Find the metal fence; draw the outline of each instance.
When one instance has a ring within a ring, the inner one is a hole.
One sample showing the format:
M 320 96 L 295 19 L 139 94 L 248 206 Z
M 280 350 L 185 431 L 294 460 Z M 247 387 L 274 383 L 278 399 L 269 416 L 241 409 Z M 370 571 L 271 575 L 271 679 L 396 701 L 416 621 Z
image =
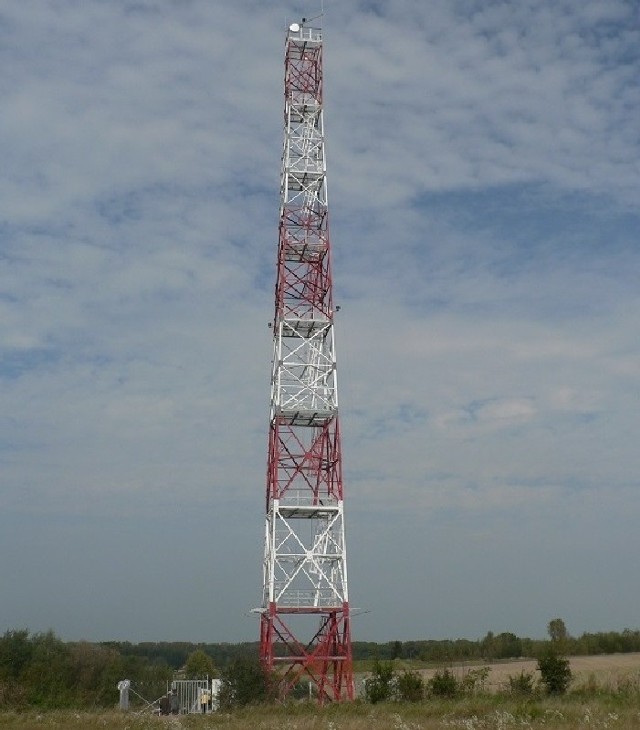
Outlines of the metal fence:
M 170 714 L 182 714 L 209 713 L 218 709 L 218 700 L 220 685 L 220 679 L 206 679 L 193 680 L 173 680 L 167 684 L 167 693 L 160 703 L 161 713 L 165 707 Z

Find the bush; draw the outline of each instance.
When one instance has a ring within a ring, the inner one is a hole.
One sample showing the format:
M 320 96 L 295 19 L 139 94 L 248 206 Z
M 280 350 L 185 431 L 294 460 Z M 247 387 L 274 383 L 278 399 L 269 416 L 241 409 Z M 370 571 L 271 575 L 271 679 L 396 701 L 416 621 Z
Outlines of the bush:
M 459 689 L 466 693 L 473 693 L 477 690 L 483 691 L 488 677 L 491 670 L 489 666 L 484 666 L 473 669 L 469 669 L 459 682 Z
M 533 673 L 522 670 L 519 675 L 509 675 L 508 680 L 509 686 L 509 690 L 512 694 L 519 695 L 529 696 L 533 694 L 535 690 L 535 682 Z
M 553 647 L 549 646 L 545 652 L 538 660 L 538 668 L 541 674 L 542 681 L 546 687 L 548 693 L 558 695 L 566 693 L 572 678 L 569 660 L 557 654 Z
M 424 683 L 421 675 L 416 672 L 406 671 L 398 677 L 396 684 L 397 690 L 397 698 L 399 701 L 414 702 L 418 702 L 422 700 L 424 696 Z
M 442 697 L 453 697 L 457 695 L 459 690 L 458 682 L 455 676 L 451 670 L 445 668 L 443 671 L 438 670 L 431 679 L 428 684 L 430 692 L 435 696 Z
M 365 699 L 373 704 L 393 699 L 396 687 L 397 680 L 393 668 L 392 662 L 380 662 L 376 659 L 371 676 L 367 677 L 365 685 Z

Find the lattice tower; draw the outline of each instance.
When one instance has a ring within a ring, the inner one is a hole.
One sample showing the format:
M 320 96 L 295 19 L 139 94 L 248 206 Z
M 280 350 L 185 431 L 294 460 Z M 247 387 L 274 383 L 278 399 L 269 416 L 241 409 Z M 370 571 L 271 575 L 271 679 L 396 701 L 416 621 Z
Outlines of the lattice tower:
M 273 351 L 266 500 L 266 520 L 261 621 L 261 662 L 279 681 L 280 695 L 287 696 L 298 684 L 310 682 L 319 701 L 354 699 L 343 497 L 343 487 L 336 365 L 323 112 L 322 34 L 319 29 L 292 24 L 287 32 L 285 52 L 285 102 L 279 235 L 273 328 Z

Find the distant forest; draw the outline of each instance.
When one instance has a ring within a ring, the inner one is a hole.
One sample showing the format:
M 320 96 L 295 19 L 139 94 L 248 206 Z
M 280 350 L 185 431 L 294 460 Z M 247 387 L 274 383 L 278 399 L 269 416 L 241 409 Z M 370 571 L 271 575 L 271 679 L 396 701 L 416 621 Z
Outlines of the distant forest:
M 525 657 L 537 657 L 549 641 L 523 638 L 507 632 L 496 634 L 489 632 L 484 638 L 476 640 L 462 639 L 396 641 L 379 643 L 354 641 L 352 645 L 353 659 L 357 661 L 377 660 L 411 660 L 428 663 L 444 663 L 477 660 L 489 662 L 505 659 Z M 184 665 L 188 656 L 196 650 L 202 650 L 211 657 L 216 667 L 222 667 L 237 658 L 258 657 L 259 642 L 233 643 L 146 642 L 134 644 L 126 642 L 107 642 L 100 645 L 114 648 L 123 655 L 143 657 L 151 661 L 165 661 L 170 667 L 177 669 Z M 589 655 L 640 652 L 640 630 L 625 629 L 621 632 L 585 633 L 578 637 L 566 636 L 563 640 L 564 653 L 570 655 Z
M 52 632 L 31 633 L 27 630 L 10 630 L 0 637 L 0 709 L 30 707 L 110 707 L 117 701 L 116 685 L 120 679 L 130 679 L 139 695 L 151 700 L 166 692 L 167 682 L 185 672 L 194 657 L 204 658 L 215 673 L 224 673 L 234 662 L 246 660 L 257 661 L 259 642 L 236 643 L 146 642 L 64 642 Z M 549 642 L 522 638 L 512 633 L 489 633 L 482 639 L 429 640 L 377 642 L 354 642 L 352 648 L 357 671 L 366 671 L 375 660 L 391 660 L 442 665 L 471 661 L 488 663 L 504 659 L 540 656 Z M 586 633 L 576 638 L 564 633 L 564 623 L 557 619 L 549 623 L 551 637 L 562 641 L 562 653 L 569 655 L 587 655 L 640 652 L 640 631 L 627 629 L 621 632 Z M 562 631 L 555 638 L 551 630 L 554 625 Z

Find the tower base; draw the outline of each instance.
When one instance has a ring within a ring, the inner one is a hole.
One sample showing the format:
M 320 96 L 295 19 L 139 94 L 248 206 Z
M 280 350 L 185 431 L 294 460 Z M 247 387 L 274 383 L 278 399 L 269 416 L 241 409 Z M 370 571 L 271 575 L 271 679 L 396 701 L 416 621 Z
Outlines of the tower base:
M 321 704 L 334 701 L 354 700 L 354 683 L 351 650 L 349 605 L 345 604 L 338 608 L 282 608 L 271 604 L 261 617 L 261 634 L 260 657 L 264 669 L 270 673 L 277 684 L 278 696 L 283 699 L 291 695 L 296 688 L 308 682 L 310 695 L 314 695 Z M 311 635 L 311 639 L 305 642 L 299 639 L 303 632 L 305 636 Z

